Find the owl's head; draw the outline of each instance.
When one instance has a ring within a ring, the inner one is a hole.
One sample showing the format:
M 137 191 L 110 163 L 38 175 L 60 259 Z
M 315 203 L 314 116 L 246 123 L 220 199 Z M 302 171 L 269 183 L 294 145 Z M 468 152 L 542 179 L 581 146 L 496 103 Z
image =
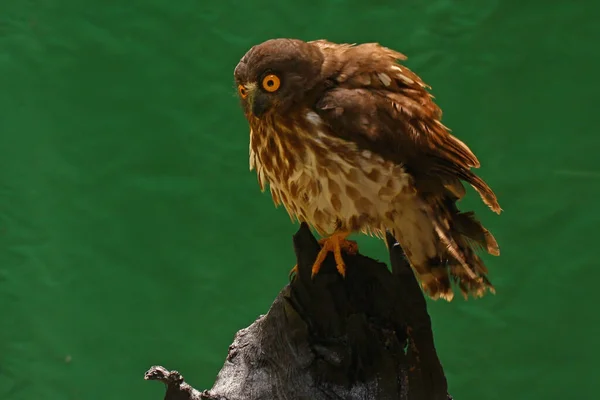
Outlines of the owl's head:
M 251 114 L 256 117 L 260 117 L 270 112 L 283 113 L 296 104 L 302 104 L 307 93 L 314 89 L 321 80 L 320 75 L 324 57 L 318 47 L 304 41 L 293 39 L 272 39 L 251 48 L 242 58 L 236 67 L 234 73 L 238 93 L 247 116 Z

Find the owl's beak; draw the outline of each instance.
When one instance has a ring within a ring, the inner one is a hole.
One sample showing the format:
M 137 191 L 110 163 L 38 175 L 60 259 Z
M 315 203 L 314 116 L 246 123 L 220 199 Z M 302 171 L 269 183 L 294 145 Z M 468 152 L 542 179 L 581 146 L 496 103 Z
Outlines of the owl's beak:
M 259 117 L 263 115 L 268 109 L 270 105 L 269 98 L 264 94 L 258 91 L 253 97 L 251 101 L 251 109 L 254 116 Z
M 264 93 L 257 89 L 256 84 L 250 84 L 246 86 L 248 93 L 248 104 L 250 109 L 252 113 L 255 117 L 259 117 L 263 115 L 270 107 L 270 100 L 268 96 Z

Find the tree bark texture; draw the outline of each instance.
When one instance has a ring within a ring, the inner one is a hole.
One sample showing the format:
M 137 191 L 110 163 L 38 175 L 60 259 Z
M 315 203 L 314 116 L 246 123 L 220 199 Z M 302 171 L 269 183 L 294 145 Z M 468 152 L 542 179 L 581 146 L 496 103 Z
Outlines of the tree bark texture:
M 239 331 L 229 349 L 226 360 L 212 388 L 201 392 L 186 384 L 178 372 L 155 366 L 146 372 L 145 379 L 162 381 L 168 388 L 164 399 L 233 400 L 293 399 L 303 400 L 350 399 L 449 400 L 446 379 L 435 349 L 430 319 L 422 291 L 398 243 L 388 234 L 387 241 L 390 251 L 391 271 L 382 263 L 359 254 L 344 254 L 346 277 L 338 275 L 332 253 L 327 258 L 318 274 L 311 279 L 311 269 L 320 247 L 307 225 L 303 224 L 293 238 L 298 267 L 297 274 L 279 294 L 266 315 L 260 317 L 250 326 Z

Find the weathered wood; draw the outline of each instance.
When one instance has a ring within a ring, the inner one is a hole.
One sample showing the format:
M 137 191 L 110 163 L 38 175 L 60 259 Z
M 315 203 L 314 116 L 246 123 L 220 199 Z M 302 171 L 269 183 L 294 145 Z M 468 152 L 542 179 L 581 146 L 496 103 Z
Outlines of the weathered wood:
M 344 279 L 337 273 L 332 254 L 328 257 L 318 275 L 311 280 L 311 267 L 321 246 L 304 223 L 293 238 L 298 268 L 297 276 L 278 295 L 267 314 L 259 318 L 249 327 L 239 331 L 229 349 L 226 361 L 212 389 L 200 392 L 187 385 L 179 373 L 155 366 L 146 373 L 145 379 L 163 381 L 167 387 L 165 399 L 246 400 L 271 399 L 304 399 L 308 400 L 349 399 L 449 400 L 446 379 L 435 350 L 430 320 L 421 289 L 399 246 L 392 237 L 388 236 L 392 272 L 382 263 L 361 255 L 343 255 L 348 270 Z

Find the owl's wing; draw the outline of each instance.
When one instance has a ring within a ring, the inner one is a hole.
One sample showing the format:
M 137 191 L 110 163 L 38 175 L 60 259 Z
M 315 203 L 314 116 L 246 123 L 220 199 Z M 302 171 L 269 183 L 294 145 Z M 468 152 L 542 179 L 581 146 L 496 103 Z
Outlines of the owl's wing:
M 465 195 L 461 180 L 466 181 L 476 189 L 485 203 L 496 213 L 500 213 L 501 209 L 494 193 L 485 182 L 470 170 L 480 166 L 478 159 L 464 143 L 452 135 L 440 120 L 442 112 L 434 102 L 426 84 L 415 74 L 396 61 L 406 59 L 403 55 L 374 43 L 355 46 L 349 45 L 337 45 L 324 41 L 316 41 L 325 55 L 323 74 L 329 88 L 315 103 L 315 110 L 329 127 L 332 134 L 355 143 L 361 148 L 379 154 L 384 158 L 403 164 L 415 178 L 415 183 L 421 191 L 434 193 L 441 190 L 452 193 L 457 199 Z

